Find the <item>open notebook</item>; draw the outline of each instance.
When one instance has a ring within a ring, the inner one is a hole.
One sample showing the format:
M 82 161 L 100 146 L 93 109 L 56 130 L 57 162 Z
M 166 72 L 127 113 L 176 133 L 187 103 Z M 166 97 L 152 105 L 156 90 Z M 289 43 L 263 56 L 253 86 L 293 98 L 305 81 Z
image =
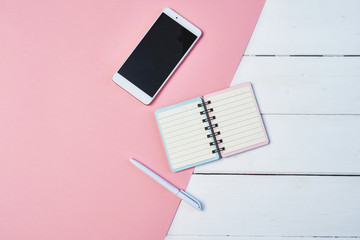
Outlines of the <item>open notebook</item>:
M 245 83 L 233 87 L 189 100 L 180 103 L 156 110 L 155 114 L 171 169 L 175 172 L 198 165 L 212 161 L 258 147 L 268 144 L 269 142 L 253 91 L 252 87 L 250 83 Z

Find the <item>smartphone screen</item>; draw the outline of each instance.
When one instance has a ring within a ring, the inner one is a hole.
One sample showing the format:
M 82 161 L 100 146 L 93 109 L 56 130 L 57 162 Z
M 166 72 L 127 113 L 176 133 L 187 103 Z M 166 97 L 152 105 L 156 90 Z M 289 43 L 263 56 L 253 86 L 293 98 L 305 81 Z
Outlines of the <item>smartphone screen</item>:
M 118 73 L 150 96 L 153 97 L 185 54 L 198 37 L 192 33 L 168 16 L 166 14 L 162 13 L 141 41 L 118 71 Z

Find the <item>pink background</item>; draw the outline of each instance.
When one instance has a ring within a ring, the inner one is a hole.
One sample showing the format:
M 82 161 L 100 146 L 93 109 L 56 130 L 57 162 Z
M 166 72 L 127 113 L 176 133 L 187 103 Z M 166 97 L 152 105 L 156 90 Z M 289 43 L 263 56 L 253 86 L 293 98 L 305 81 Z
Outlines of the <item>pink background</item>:
M 228 87 L 242 56 L 265 0 L 199 1 L 99 1 L 46 1 L 39 0 L 31 1 L 3 0 L 0 4 L 0 170 L 0 239 L 69 239 L 164 239 L 180 200 L 134 167 L 128 160 L 130 156 L 146 164 L 180 188 L 185 188 L 193 170 L 171 173 L 154 116 L 155 109 Z M 136 100 L 111 81 L 111 77 L 164 7 L 170 7 L 199 27 L 203 32 L 203 36 L 160 93 L 151 106 L 146 106 Z M 192 193 L 205 203 L 206 199 Z

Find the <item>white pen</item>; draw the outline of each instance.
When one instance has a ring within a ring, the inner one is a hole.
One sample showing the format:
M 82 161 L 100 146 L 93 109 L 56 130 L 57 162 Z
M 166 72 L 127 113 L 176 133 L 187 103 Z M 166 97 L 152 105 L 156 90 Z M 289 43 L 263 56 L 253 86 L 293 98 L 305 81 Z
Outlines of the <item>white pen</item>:
M 201 203 L 196 199 L 184 191 L 177 188 L 171 184 L 154 172 L 141 163 L 136 160 L 130 157 L 130 161 L 137 167 L 152 178 L 170 191 L 183 200 L 192 206 L 196 209 L 200 211 L 202 208 Z

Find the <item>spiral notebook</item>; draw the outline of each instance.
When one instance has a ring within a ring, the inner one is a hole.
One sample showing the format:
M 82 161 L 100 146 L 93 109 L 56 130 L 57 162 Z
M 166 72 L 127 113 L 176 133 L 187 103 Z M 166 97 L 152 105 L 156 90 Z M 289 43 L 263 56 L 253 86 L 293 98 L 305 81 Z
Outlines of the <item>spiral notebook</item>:
M 168 159 L 170 164 L 171 170 L 175 172 L 216 160 L 268 144 L 269 140 L 257 105 L 251 83 L 244 83 L 236 86 L 182 102 L 177 104 L 156 110 L 155 114 Z

